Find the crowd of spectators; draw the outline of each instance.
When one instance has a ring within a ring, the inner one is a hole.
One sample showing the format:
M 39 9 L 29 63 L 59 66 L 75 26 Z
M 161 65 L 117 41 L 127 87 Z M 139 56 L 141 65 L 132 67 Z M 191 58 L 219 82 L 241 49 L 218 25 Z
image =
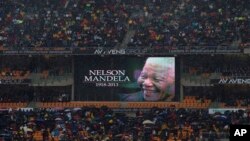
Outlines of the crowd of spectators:
M 43 87 L 31 86 L 32 80 L 35 84 L 39 82 L 34 82 L 36 77 L 43 80 L 46 78 L 56 76 L 54 79 L 56 79 L 58 75 L 64 77 L 67 73 L 71 73 L 72 62 L 72 58 L 68 57 L 60 56 L 61 57 L 55 56 L 49 56 L 51 57 L 43 56 L 34 56 L 36 57 L 28 56 L 1 56 L 0 59 L 0 102 L 28 102 L 33 100 L 36 101 L 67 101 L 70 99 L 68 95 L 70 90 L 64 87 Z M 45 70 L 47 73 L 47 77 L 43 77 Z M 67 97 L 63 96 L 66 90 Z M 37 97 L 34 99 L 32 98 Z
M 40 0 L 36 1 L 18 0 L 8 0 L 0 2 L 0 4 L 5 6 L 0 8 L 0 46 L 8 48 L 28 49 L 31 47 L 114 47 L 121 44 L 126 34 L 130 30 L 134 30 L 135 34 L 129 41 L 128 46 L 147 46 L 160 47 L 165 46 L 169 47 L 192 46 L 230 46 L 234 44 L 242 46 L 249 46 L 249 12 L 247 0 L 234 0 L 216 1 L 202 0 L 198 1 L 192 0 L 179 0 L 175 1 L 169 0 L 141 0 L 137 1 L 131 0 L 87 0 L 83 1 L 79 0 L 65 0 L 61 1 L 57 0 Z
M 214 93 L 216 93 L 216 90 L 214 88 L 208 87 L 197 86 L 195 87 L 196 86 L 190 87 L 186 86 L 185 88 L 184 86 L 184 92 L 185 96 L 194 96 L 196 100 L 201 100 L 201 102 L 206 99 L 208 99 L 212 101 L 212 102 L 216 101 L 216 99 L 218 95 Z
M 26 62 L 26 59 L 19 59 L 23 57 L 0 57 L 0 78 L 1 80 L 20 79 L 25 79 L 29 76 L 30 72 L 28 69 Z
M 95 141 L 99 140 L 110 141 L 115 141 L 119 140 L 124 141 L 151 141 L 155 139 L 164 140 L 170 139 L 179 140 L 194 140 L 196 139 L 203 140 L 207 139 L 212 140 L 229 138 L 229 124 L 249 124 L 250 120 L 250 115 L 248 111 L 243 111 L 241 110 L 233 112 L 228 111 L 224 113 L 209 114 L 208 110 L 190 109 L 173 109 L 175 108 L 165 109 L 153 108 L 146 111 L 138 111 L 133 114 L 127 114 L 114 111 L 106 107 L 99 108 L 89 107 L 82 107 L 84 108 L 64 109 L 35 109 L 1 111 L 1 121 L 0 126 L 1 136 L 4 136 L 10 140 L 29 140 L 36 139 L 39 132 L 43 140 L 55 139 L 56 137 L 59 141 L 70 140 Z
M 20 79 L 24 79 L 28 78 L 29 74 L 30 74 L 29 71 L 15 70 L 11 70 L 11 68 L 4 68 L 0 70 L 0 79 L 3 80 L 8 80 L 10 79 L 15 80 Z
M 249 87 L 247 86 L 230 86 L 232 87 L 226 86 L 222 89 L 217 91 L 219 92 L 217 93 L 221 93 L 216 96 L 218 97 L 216 97 L 219 102 L 224 103 L 224 106 L 227 107 L 246 107 L 250 106 L 249 101 L 250 103 L 249 91 Z
M 233 43 L 243 46 L 249 44 L 250 35 L 249 28 L 249 9 L 247 5 L 248 1 L 246 0 L 234 0 L 216 1 L 202 0 L 198 1 L 192 0 L 179 0 L 175 1 L 167 0 L 163 1 L 157 0 L 152 0 L 152 2 L 145 5 L 141 9 L 142 16 L 138 16 L 135 21 L 135 36 L 130 40 L 129 46 L 145 46 L 160 47 L 165 46 L 171 48 L 177 48 L 182 46 L 186 47 L 197 46 L 211 46 L 210 48 L 217 46 L 232 46 Z
M 1 56 L 0 59 L 0 78 L 3 79 L 14 79 L 18 77 L 20 79 L 28 78 L 31 73 L 41 73 L 48 72 L 48 75 L 53 76 L 61 76 L 67 73 L 71 73 L 72 63 L 72 58 L 68 57 L 60 56 L 61 57 L 55 56 L 48 57 L 46 56 L 36 56 L 32 57 L 26 56 Z
M 246 55 L 223 55 L 217 56 L 203 55 L 200 55 L 196 56 L 191 56 L 183 57 L 183 72 L 192 75 L 198 75 L 205 74 L 220 73 L 222 77 L 249 77 L 250 75 L 250 69 L 249 65 L 250 57 Z
M 35 96 L 33 97 L 35 97 L 34 101 L 37 102 L 66 102 L 70 101 L 71 86 L 63 86 L 59 87 L 61 86 L 54 87 L 50 86 L 51 87 L 41 87 L 35 88 L 34 94 Z
M 222 108 L 225 107 L 245 107 L 245 108 L 250 106 L 250 100 L 249 91 L 250 87 L 246 85 L 241 86 L 239 85 L 233 85 L 225 86 L 219 85 L 221 86 L 209 87 L 197 86 L 189 87 L 185 87 L 184 90 L 185 96 L 193 96 L 198 100 L 202 100 L 200 101 L 207 99 L 211 100 L 212 102 L 219 103 L 223 105 Z M 219 104 L 218 107 L 220 106 Z
M 85 1 L 75 0 L 74 1 L 68 0 L 58 1 L 60 0 L 44 0 L 33 1 L 21 0 L 19 1 L 11 0 L 1 1 L 1 5 L 5 6 L 0 8 L 0 31 L 1 29 L 0 38 L 0 46 L 18 48 L 20 49 L 34 47 L 75 47 L 106 46 L 113 47 L 122 41 L 127 30 L 125 23 L 126 23 L 129 13 L 127 6 L 114 0 L 89 0 Z
M 0 85 L 1 92 L 0 93 L 0 103 L 5 103 L 14 102 L 18 103 L 19 102 L 28 102 L 32 100 L 33 98 L 33 93 L 31 89 L 27 86 L 21 85 L 13 85 L 9 84 L 11 85 Z
M 70 101 L 70 96 L 71 88 L 70 86 L 52 87 L 53 86 L 47 87 L 42 87 L 30 86 L 26 84 L 2 84 L 4 85 L 0 85 L 1 92 L 0 93 L 0 103 L 11 103 L 28 102 L 32 102 L 30 101 L 37 102 L 66 102 Z

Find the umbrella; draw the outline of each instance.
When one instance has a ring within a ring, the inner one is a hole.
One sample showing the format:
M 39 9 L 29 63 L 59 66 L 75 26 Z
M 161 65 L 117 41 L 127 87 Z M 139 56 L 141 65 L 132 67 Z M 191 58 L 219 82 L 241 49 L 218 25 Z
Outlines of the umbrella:
M 30 117 L 29 120 L 30 121 L 35 121 L 35 118 L 34 117 Z
M 44 122 L 44 119 L 40 118 L 38 118 L 37 117 L 36 122 Z
M 122 134 L 119 134 L 115 135 L 115 137 L 122 137 L 124 135 Z
M 228 118 L 226 116 L 222 115 L 215 115 L 214 118 L 218 120 L 226 120 Z
M 25 133 L 34 131 L 32 129 L 27 127 L 28 126 L 23 126 L 19 128 L 23 130 L 24 130 Z
M 154 124 L 154 122 L 149 120 L 145 120 L 145 122 L 144 120 L 142 124 Z
M 72 109 L 66 109 L 63 111 L 68 112 L 72 111 L 70 110 Z
M 73 111 L 80 111 L 82 109 L 80 108 L 74 108 Z
M 33 122 L 28 122 L 27 125 L 35 125 L 35 123 Z
M 228 118 L 224 115 L 215 115 L 214 118 L 220 118 L 225 119 Z
M 112 115 L 108 114 L 106 114 L 105 117 L 108 118 L 112 117 Z
M 59 117 L 54 120 L 59 121 L 63 120 L 61 119 L 63 118 L 59 118 Z
M 32 132 L 34 131 L 30 128 L 28 128 L 27 127 L 26 132 Z
M 50 111 L 61 111 L 65 109 L 62 107 L 54 107 L 50 109 L 52 110 Z

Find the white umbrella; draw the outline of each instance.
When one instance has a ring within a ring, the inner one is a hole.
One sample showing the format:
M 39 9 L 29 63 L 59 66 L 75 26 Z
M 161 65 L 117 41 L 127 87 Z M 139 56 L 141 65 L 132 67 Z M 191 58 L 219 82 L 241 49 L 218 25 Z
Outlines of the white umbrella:
M 26 135 L 28 133 L 26 132 L 30 132 L 34 131 L 30 128 L 29 128 L 25 125 L 26 126 L 22 126 L 19 128 L 25 132 Z
M 81 108 L 74 108 L 73 111 L 77 111 L 81 110 Z
M 70 110 L 72 109 L 66 109 L 63 111 L 68 112 L 72 111 Z
M 144 120 L 142 124 L 156 124 L 154 122 L 149 120 L 145 120 L 145 122 Z
M 26 132 L 32 132 L 34 131 L 30 128 L 28 128 L 27 127 Z
M 33 122 L 28 122 L 27 125 L 35 125 L 35 123 Z
M 59 121 L 63 120 L 61 119 L 63 118 L 59 118 L 59 117 L 54 120 Z

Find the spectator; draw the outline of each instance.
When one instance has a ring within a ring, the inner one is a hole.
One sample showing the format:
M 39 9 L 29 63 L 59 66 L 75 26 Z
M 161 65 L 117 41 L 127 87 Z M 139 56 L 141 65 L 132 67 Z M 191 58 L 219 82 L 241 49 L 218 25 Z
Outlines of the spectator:
M 57 109 L 35 109 L 31 111 L 16 111 L 14 110 L 10 112 L 0 112 L 1 116 L 1 121 L 8 123 L 4 125 L 0 124 L 0 134 L 5 129 L 5 133 L 13 134 L 13 138 L 19 140 L 31 138 L 36 139 L 34 133 L 40 132 L 44 140 L 50 140 L 50 136 L 55 137 L 59 137 L 59 140 L 71 140 L 74 138 L 82 138 L 86 140 L 96 139 L 101 140 L 123 140 L 138 140 L 140 139 L 145 140 L 155 137 L 160 137 L 160 139 L 170 139 L 183 140 L 194 139 L 199 136 L 205 139 L 211 140 L 220 139 L 225 139 L 224 134 L 228 134 L 229 130 L 219 130 L 223 129 L 230 124 L 248 124 L 248 112 L 239 110 L 234 112 L 227 111 L 224 115 L 227 120 L 221 120 L 218 114 L 208 114 L 208 110 L 194 109 L 164 109 L 154 108 L 143 112 L 143 116 L 135 117 L 129 117 L 129 115 L 123 114 L 112 113 L 112 110 L 104 107 L 98 109 L 96 108 L 85 107 L 77 110 L 71 109 L 55 110 Z M 156 121 L 154 125 L 146 125 L 142 124 L 145 119 L 154 119 L 155 117 Z M 10 122 L 10 118 L 2 118 L 3 117 L 11 117 L 12 115 L 18 117 Z M 185 120 L 183 125 L 180 129 L 178 124 L 181 120 Z M 68 113 L 73 114 L 72 119 L 66 119 Z M 182 119 L 178 118 L 180 115 L 184 115 Z M 151 115 L 153 116 L 150 118 L 145 115 Z M 104 115 L 100 117 L 100 113 L 104 113 Z M 139 136 L 134 136 L 135 132 Z M 27 135 L 31 132 L 30 137 Z M 161 132 L 161 136 L 157 135 Z M 176 121 L 174 122 L 167 122 L 169 121 Z M 195 129 L 199 126 L 198 130 Z M 113 116 L 107 116 L 111 114 Z M 144 136 L 140 135 L 144 133 Z M 76 118 L 78 116 L 81 118 Z

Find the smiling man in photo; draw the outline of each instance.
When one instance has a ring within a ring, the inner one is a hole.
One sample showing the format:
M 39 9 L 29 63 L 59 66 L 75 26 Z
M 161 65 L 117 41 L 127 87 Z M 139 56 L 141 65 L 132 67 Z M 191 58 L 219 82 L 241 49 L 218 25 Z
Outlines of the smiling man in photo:
M 137 81 L 141 89 L 141 91 L 136 93 L 122 95 L 122 101 L 170 101 L 174 98 L 175 94 L 175 71 L 174 58 L 168 57 L 148 57 L 144 65 L 143 69 Z

